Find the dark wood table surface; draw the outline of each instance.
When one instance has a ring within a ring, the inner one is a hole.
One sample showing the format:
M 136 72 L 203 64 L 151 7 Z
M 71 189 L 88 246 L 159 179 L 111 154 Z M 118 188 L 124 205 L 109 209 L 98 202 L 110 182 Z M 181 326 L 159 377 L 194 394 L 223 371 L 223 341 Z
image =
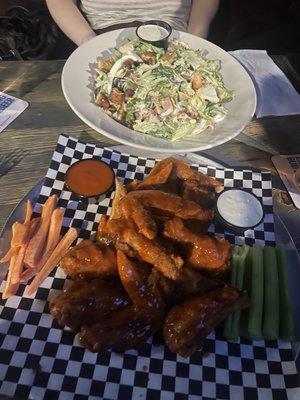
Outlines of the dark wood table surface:
M 0 63 L 0 90 L 29 102 L 29 107 L 10 125 L 0 135 L 0 154 L 8 154 L 13 151 L 21 152 L 23 157 L 20 162 L 5 175 L 0 178 L 0 230 L 12 210 L 23 196 L 45 175 L 58 137 L 60 133 L 69 134 L 84 141 L 105 146 L 118 144 L 91 129 L 80 120 L 69 107 L 63 96 L 60 80 L 64 61 L 17 61 Z M 234 139 L 205 153 L 233 165 L 252 167 L 275 172 L 271 159 L 272 154 L 293 154 L 300 153 L 300 115 L 292 116 L 255 119 L 244 129 L 243 133 Z

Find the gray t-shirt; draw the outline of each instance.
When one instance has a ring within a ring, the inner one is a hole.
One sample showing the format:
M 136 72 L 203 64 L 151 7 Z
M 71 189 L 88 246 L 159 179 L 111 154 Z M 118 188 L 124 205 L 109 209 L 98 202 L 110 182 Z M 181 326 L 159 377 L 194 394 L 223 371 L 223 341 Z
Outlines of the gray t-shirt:
M 157 19 L 166 21 L 175 29 L 183 31 L 186 31 L 192 0 L 166 0 L 162 1 L 154 0 L 137 0 L 133 1 L 127 0 L 81 0 L 79 3 L 82 11 L 86 17 L 93 29 L 101 29 L 112 25 L 132 22 L 137 21 L 144 21 L 153 19 Z

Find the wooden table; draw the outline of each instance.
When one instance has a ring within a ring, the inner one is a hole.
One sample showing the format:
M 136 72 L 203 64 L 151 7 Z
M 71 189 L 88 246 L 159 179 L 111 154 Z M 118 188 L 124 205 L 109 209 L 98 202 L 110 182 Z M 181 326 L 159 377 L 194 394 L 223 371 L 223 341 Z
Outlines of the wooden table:
M 8 174 L 0 178 L 0 230 L 12 210 L 26 192 L 32 188 L 46 173 L 58 136 L 62 132 L 92 143 L 104 146 L 118 144 L 99 134 L 84 124 L 73 112 L 69 107 L 63 96 L 60 83 L 61 73 L 64 61 L 0 62 L 0 90 L 28 101 L 30 105 L 14 122 L 0 134 L 0 154 L 6 154 L 17 150 L 23 152 L 23 158 Z M 295 116 L 257 119 L 252 121 L 237 138 L 204 153 L 212 155 L 232 165 L 242 165 L 275 171 L 270 159 L 273 154 L 291 154 L 300 153 L 300 115 Z

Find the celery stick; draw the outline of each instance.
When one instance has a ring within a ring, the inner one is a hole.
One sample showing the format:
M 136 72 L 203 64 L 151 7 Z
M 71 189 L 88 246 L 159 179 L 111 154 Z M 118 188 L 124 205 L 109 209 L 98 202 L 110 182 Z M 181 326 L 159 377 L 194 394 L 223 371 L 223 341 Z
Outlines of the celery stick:
M 245 268 L 246 260 L 249 250 L 249 246 L 245 245 L 241 247 L 239 256 L 238 260 L 236 278 L 236 282 L 235 287 L 239 290 L 243 290 Z M 237 341 L 239 336 L 240 326 L 240 317 L 241 313 L 242 312 L 238 311 L 232 315 L 231 332 L 231 340 L 233 341 Z
M 263 323 L 263 335 L 265 339 L 272 340 L 278 339 L 279 333 L 279 288 L 277 266 L 277 262 L 276 251 L 274 247 L 265 246 L 263 251 L 264 269 L 264 300 Z
M 262 321 L 263 313 L 264 291 L 264 281 L 263 258 L 263 251 L 260 246 L 254 245 L 251 252 L 251 284 L 250 297 L 251 303 L 248 315 L 249 315 L 247 326 L 246 336 L 251 340 L 262 340 Z
M 287 266 L 286 264 L 284 250 L 278 246 L 276 249 L 279 289 L 279 334 L 281 339 L 286 340 L 294 340 L 294 327 L 292 313 L 291 303 L 289 291 Z

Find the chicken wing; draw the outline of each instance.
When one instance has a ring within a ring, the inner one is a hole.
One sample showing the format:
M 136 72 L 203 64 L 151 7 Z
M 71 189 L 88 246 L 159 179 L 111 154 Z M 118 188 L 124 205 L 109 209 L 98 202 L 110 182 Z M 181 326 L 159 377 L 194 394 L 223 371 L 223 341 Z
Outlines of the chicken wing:
M 167 254 L 165 248 L 155 240 L 150 240 L 141 234 L 132 229 L 128 229 L 123 232 L 123 237 L 125 242 L 133 249 L 140 259 L 150 264 L 151 264 L 161 272 L 167 277 L 174 280 L 179 276 L 181 269 L 183 265 L 183 261 L 181 257 L 174 254 Z
M 144 180 L 139 182 L 138 181 L 134 181 L 128 184 L 127 186 L 129 191 L 136 190 L 154 189 L 161 188 L 168 180 L 173 168 L 173 163 L 170 161 L 171 162 L 167 163 L 160 168 L 160 167 L 155 169 L 153 168 L 150 173 L 146 176 Z
M 132 257 L 136 257 L 154 266 L 166 276 L 171 279 L 175 279 L 179 276 L 183 261 L 181 257 L 171 253 L 167 247 L 163 245 L 163 242 L 158 240 L 149 240 L 142 234 L 137 231 L 133 223 L 130 219 L 117 219 L 113 220 L 107 220 L 105 224 L 102 224 L 102 229 L 97 236 L 97 240 L 113 243 L 117 249 L 124 251 L 128 255 Z
M 119 282 L 109 280 L 105 280 L 97 278 L 90 281 L 78 280 L 72 282 L 68 288 L 50 301 L 50 311 L 53 317 L 57 320 L 59 324 L 67 326 L 73 330 L 77 330 L 83 325 L 89 325 L 97 321 L 104 316 L 113 312 L 130 304 L 129 298 Z
M 146 281 L 149 274 L 149 268 L 143 264 L 128 258 L 123 252 L 118 251 L 118 266 L 121 280 L 125 288 L 133 303 L 133 305 L 118 311 L 91 326 L 82 328 L 79 338 L 80 342 L 92 351 L 98 351 L 103 348 L 118 351 L 124 351 L 131 348 L 136 348 L 142 344 L 160 328 L 164 312 L 164 304 L 162 298 L 155 288 L 151 288 Z
M 185 227 L 183 221 L 179 218 L 176 217 L 171 220 L 165 222 L 163 234 L 177 243 L 186 245 L 186 252 L 187 256 L 185 260 L 187 265 L 200 270 L 215 277 L 221 276 L 228 271 L 229 266 L 230 248 L 230 244 L 224 239 L 216 236 L 204 235 L 200 235 L 196 234 Z
M 172 157 L 162 160 L 167 163 L 171 159 L 174 166 L 171 176 L 175 176 L 180 179 L 184 181 L 189 180 L 187 179 L 192 179 L 197 181 L 199 186 L 206 186 L 215 188 L 216 192 L 223 190 L 223 185 L 219 181 L 200 172 L 193 169 L 186 163 L 182 161 Z
M 184 265 L 179 276 L 175 281 L 167 278 L 155 268 L 152 269 L 148 279 L 149 284 L 153 287 L 156 287 L 163 297 L 167 305 L 173 305 L 178 304 L 185 300 L 189 297 L 196 294 L 198 295 L 202 295 L 223 285 L 222 281 L 213 280 L 208 278 L 197 271 Z
M 136 313 L 132 305 L 121 310 L 119 310 L 104 318 L 100 321 L 90 326 L 85 327 L 83 326 L 79 335 L 79 340 L 82 345 L 93 352 L 98 352 L 104 349 L 111 349 L 118 352 L 122 352 L 130 349 L 139 347 L 147 341 L 154 333 L 152 326 L 143 320 L 142 315 Z
M 122 206 L 123 212 L 127 219 L 131 217 L 139 229 L 142 234 L 150 240 L 155 238 L 157 233 L 157 226 L 155 221 L 150 211 L 146 209 L 142 203 L 138 199 L 134 197 L 124 199 Z
M 183 182 L 182 191 L 182 197 L 187 200 L 195 202 L 200 205 L 204 209 L 214 209 L 215 193 L 214 189 L 210 186 L 199 186 L 198 181 L 194 179 L 189 179 Z
M 175 215 L 183 219 L 209 220 L 213 219 L 213 211 L 210 209 L 204 209 L 198 204 L 193 201 L 186 200 L 176 194 L 163 192 L 158 190 L 139 190 L 130 192 L 125 198 L 123 198 L 121 203 L 124 214 L 128 219 L 131 209 L 128 210 L 128 204 L 134 199 L 140 202 L 146 208 L 162 210 L 167 214 L 173 216 Z
M 127 193 L 127 191 L 125 186 L 117 177 L 115 180 L 115 192 L 112 205 L 112 210 L 109 218 L 111 219 L 115 219 L 123 217 L 120 205 L 120 203 L 121 199 L 125 197 Z
M 182 269 L 182 273 L 180 274 L 178 278 L 175 282 L 176 290 L 181 294 L 181 298 L 185 299 L 189 296 L 197 294 L 201 295 L 223 285 L 221 281 L 211 279 L 205 276 L 199 272 L 185 265 Z
M 200 186 L 205 186 L 214 187 L 217 192 L 221 191 L 223 188 L 222 184 L 217 180 L 202 173 L 193 169 L 186 163 L 176 158 L 172 157 L 168 157 L 160 161 L 155 164 L 147 178 L 153 176 L 155 176 L 168 165 L 170 164 L 172 165 L 172 169 L 168 179 L 179 179 L 184 181 L 189 179 L 193 179 L 197 181 Z
M 201 348 L 205 339 L 208 334 L 230 314 L 244 308 L 249 307 L 249 301 L 245 293 L 243 293 L 228 285 L 221 287 L 209 292 L 202 296 L 196 296 L 187 300 L 181 305 L 174 306 L 167 315 L 163 327 L 163 335 L 166 343 L 170 350 L 178 353 L 183 357 L 188 357 L 195 351 Z
M 99 245 L 89 240 L 85 240 L 76 246 L 70 249 L 62 259 L 60 262 L 61 267 L 67 275 L 71 277 L 78 276 L 105 277 L 117 275 L 117 265 L 116 252 L 114 248 L 106 245 Z

